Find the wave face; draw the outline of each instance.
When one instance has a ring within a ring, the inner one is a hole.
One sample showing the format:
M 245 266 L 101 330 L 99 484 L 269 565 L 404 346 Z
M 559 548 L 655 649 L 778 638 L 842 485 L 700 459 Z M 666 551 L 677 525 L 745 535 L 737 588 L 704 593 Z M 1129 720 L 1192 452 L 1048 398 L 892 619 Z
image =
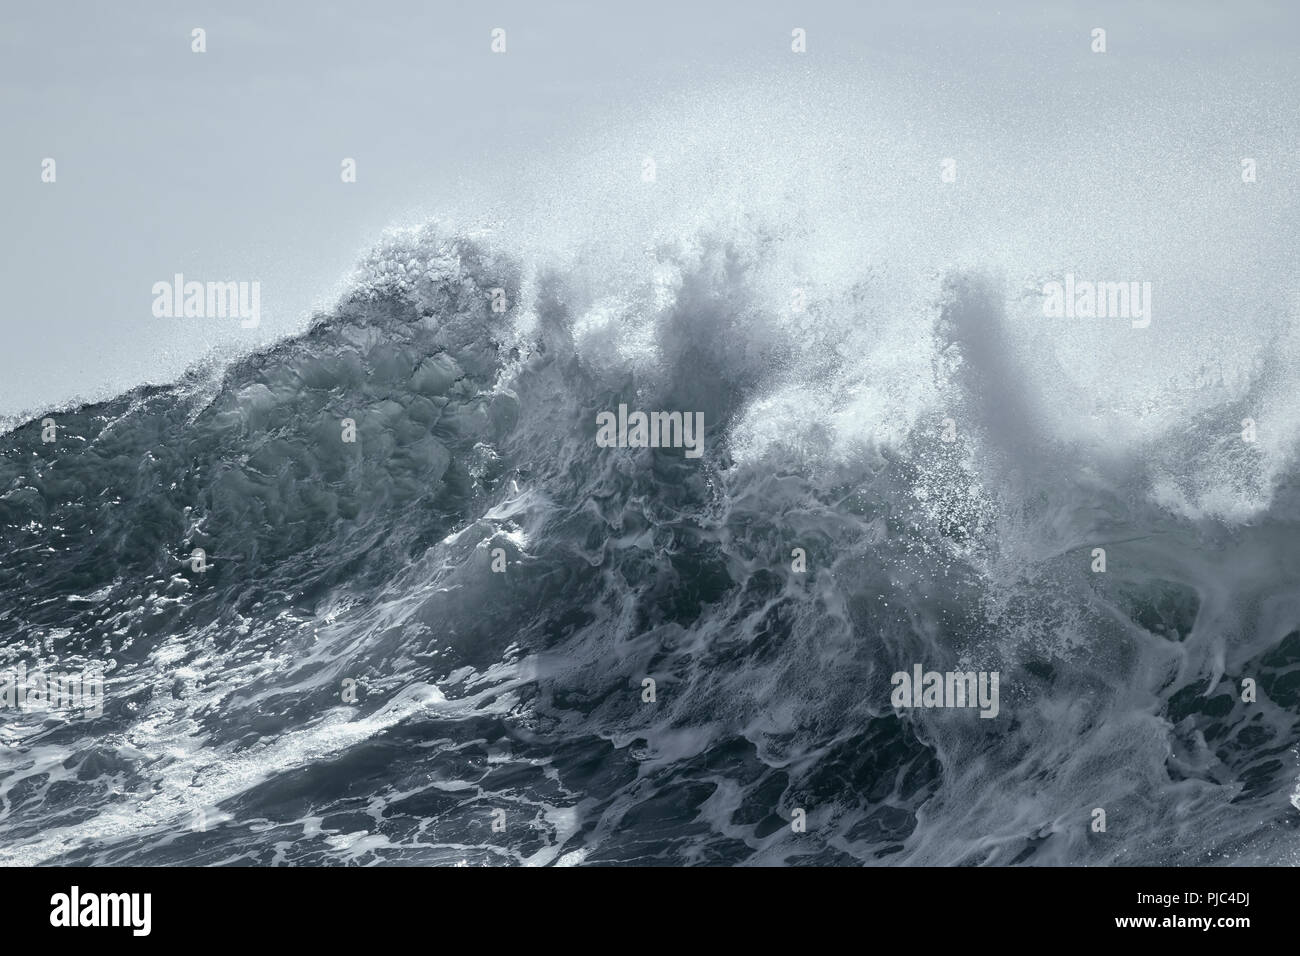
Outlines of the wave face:
M 1143 428 L 1111 429 L 1118 401 L 1075 386 L 1019 333 L 1004 279 L 962 268 L 901 290 L 896 276 L 868 274 L 790 306 L 786 247 L 761 227 L 735 224 L 659 244 L 622 272 L 547 265 L 432 225 L 377 247 L 350 292 L 306 333 L 214 372 L 56 413 L 57 441 L 44 442 L 39 418 L 9 432 L 0 466 L 0 664 L 65 672 L 104 668 L 104 713 L 3 711 L 0 860 L 28 864 L 844 864 L 1114 864 L 1295 863 L 1300 811 L 1300 520 L 1294 436 L 1277 427 L 1253 446 L 1238 439 L 1244 416 L 1286 420 L 1292 350 L 1281 338 L 1238 378 L 1169 383 L 1180 414 L 1164 419 L 1148 393 Z M 922 667 L 1000 672 L 1000 713 L 891 707 L 891 675 Z M 705 453 L 597 446 L 596 415 L 619 407 L 703 412 Z M 1093 573 L 1095 547 L 1106 548 L 1107 572 Z

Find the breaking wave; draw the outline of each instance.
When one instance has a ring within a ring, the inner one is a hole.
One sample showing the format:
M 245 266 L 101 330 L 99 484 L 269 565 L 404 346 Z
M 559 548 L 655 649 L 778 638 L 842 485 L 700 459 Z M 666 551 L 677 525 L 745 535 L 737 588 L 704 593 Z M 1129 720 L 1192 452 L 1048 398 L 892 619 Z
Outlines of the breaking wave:
M 801 278 L 785 225 L 739 216 L 660 238 L 621 260 L 534 256 L 500 235 L 433 225 L 392 234 L 366 259 L 338 307 L 298 336 L 214 370 L 56 413 L 57 441 L 43 442 L 41 416 L 6 433 L 0 469 L 0 666 L 105 671 L 104 714 L 0 712 L 0 861 L 31 864 L 404 863 L 848 863 L 977 864 L 1294 862 L 1300 817 L 1300 551 L 1294 346 L 1279 302 L 1266 343 L 1229 369 L 1173 369 L 1125 395 L 1084 381 L 1034 327 L 1036 302 L 1000 270 L 863 268 L 835 283 Z M 1001 716 L 890 706 L 890 675 L 917 665 L 1001 672 Z M 619 406 L 704 412 L 706 453 L 597 447 L 596 413 Z M 1257 443 L 1240 440 L 1246 417 L 1262 423 Z M 1242 679 L 1258 684 L 1258 701 L 1242 702 Z M 1106 549 L 1106 573 L 1093 573 L 1093 548 Z M 792 571 L 793 549 L 807 552 L 807 573 Z M 1107 831 L 1093 832 L 1093 809 L 1105 808 Z

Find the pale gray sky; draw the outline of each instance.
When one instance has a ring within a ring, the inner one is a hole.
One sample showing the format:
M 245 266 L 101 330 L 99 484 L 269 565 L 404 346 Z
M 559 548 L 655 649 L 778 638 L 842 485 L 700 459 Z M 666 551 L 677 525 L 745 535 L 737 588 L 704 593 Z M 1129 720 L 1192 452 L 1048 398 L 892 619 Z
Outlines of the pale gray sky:
M 0 276 L 0 416 L 113 394 L 143 381 L 168 381 L 211 348 L 243 349 L 299 329 L 313 306 L 326 306 L 356 259 L 385 226 L 434 214 L 472 218 L 522 205 L 543 210 L 565 187 L 556 178 L 601 178 L 586 164 L 609 161 L 639 117 L 658 112 L 661 151 L 673 125 L 661 117 L 675 103 L 696 105 L 694 132 L 737 119 L 762 127 L 765 96 L 742 102 L 750 78 L 782 88 L 812 113 L 836 102 L 882 101 L 899 135 L 944 151 L 999 137 L 1017 148 L 1001 156 L 1000 182 L 1015 182 L 1019 165 L 1039 168 L 1071 140 L 1091 165 L 1167 156 L 1177 180 L 1189 141 L 1222 151 L 1229 185 L 1237 152 L 1267 156 L 1269 175 L 1241 222 L 1266 224 L 1295 212 L 1297 12 L 1289 4 L 1059 4 L 1007 4 L 808 2 L 529 2 L 26 3 L 5 0 L 0 12 Z M 262 283 L 262 327 L 253 332 L 231 323 L 155 319 L 150 287 L 178 272 L 197 279 L 256 279 Z M 1268 236 L 1242 238 L 1239 251 L 1273 266 L 1289 254 Z M 740 154 L 711 174 L 744 183 L 752 158 Z M 1110 48 L 1103 62 L 1087 50 L 1092 26 L 1108 28 Z M 790 30 L 808 30 L 808 55 L 791 56 Z M 628 141 L 627 167 L 634 178 L 647 143 Z M 340 183 L 342 158 L 356 157 L 358 183 Z M 508 53 L 489 52 L 493 27 L 507 29 Z M 57 184 L 40 183 L 42 158 L 57 160 Z M 207 53 L 189 51 L 193 27 L 207 30 Z M 1095 131 L 1097 117 L 1118 117 L 1111 133 Z M 851 141 L 852 117 L 828 135 Z M 737 96 L 704 94 L 731 85 Z

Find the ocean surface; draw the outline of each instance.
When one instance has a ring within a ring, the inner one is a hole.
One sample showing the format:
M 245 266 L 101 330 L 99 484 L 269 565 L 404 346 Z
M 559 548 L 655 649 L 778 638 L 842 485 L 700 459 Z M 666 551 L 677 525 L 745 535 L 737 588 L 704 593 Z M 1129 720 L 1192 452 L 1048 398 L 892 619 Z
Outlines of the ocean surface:
M 839 284 L 791 279 L 790 224 L 735 217 L 646 246 L 616 269 L 581 250 L 541 261 L 502 234 L 435 223 L 392 233 L 364 259 L 335 307 L 272 348 L 195 368 L 180 381 L 38 414 L 0 434 L 0 668 L 104 674 L 103 711 L 0 709 L 0 861 L 7 864 L 814 865 L 1294 864 L 1300 861 L 1300 423 L 1293 304 L 1276 300 L 1250 315 L 1252 335 L 1234 358 L 1169 362 L 1127 389 L 1079 384 L 1089 348 L 1044 347 L 1035 289 L 997 269 L 860 270 Z M 1000 673 L 998 717 L 960 708 L 893 708 L 890 675 L 916 667 Z M 704 452 L 597 446 L 596 416 L 619 407 L 704 413 Z M 1141 332 L 1122 320 L 1094 320 L 1121 352 Z

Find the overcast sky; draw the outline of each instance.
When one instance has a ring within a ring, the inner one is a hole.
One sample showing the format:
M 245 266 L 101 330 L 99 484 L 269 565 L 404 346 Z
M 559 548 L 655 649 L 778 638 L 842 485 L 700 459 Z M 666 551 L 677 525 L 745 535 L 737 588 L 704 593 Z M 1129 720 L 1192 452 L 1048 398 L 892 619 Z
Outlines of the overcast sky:
M 1237 150 L 1261 151 L 1297 170 L 1295 74 L 1297 7 L 1286 4 L 1075 4 L 1044 11 L 1040 2 L 999 5 L 843 2 L 467 3 L 437 2 L 169 3 L 5 3 L 0 13 L 0 276 L 3 280 L 0 415 L 38 411 L 75 398 L 100 398 L 145 381 L 168 381 L 211 348 L 245 348 L 299 329 L 313 308 L 327 305 L 359 255 L 385 226 L 434 214 L 472 217 L 485 206 L 542 203 L 561 169 L 588 176 L 585 142 L 618 143 L 621 125 L 703 91 L 760 77 L 774 83 L 857 82 L 845 100 L 906 99 L 912 105 L 898 122 L 922 139 L 978 125 L 1027 144 L 1068 140 L 1071 116 L 1091 109 L 1117 112 L 1163 81 L 1194 138 L 1221 139 L 1230 183 Z M 262 287 L 262 325 L 158 319 L 151 314 L 151 286 L 179 272 L 196 279 L 257 279 Z M 1102 157 L 1178 149 L 1155 98 L 1146 118 L 1165 142 L 1142 142 L 1141 123 L 1116 130 L 1114 142 L 1080 133 L 1081 154 Z M 1087 49 L 1093 26 L 1108 28 L 1110 48 L 1103 67 Z M 792 27 L 808 30 L 808 55 L 796 59 L 789 51 Z M 1265 207 L 1247 211 L 1260 219 L 1279 213 L 1276 181 Z M 507 29 L 507 54 L 489 50 L 494 26 Z M 357 159 L 358 182 L 340 182 L 342 158 Z M 1077 92 L 1081 72 L 1094 71 L 1085 88 L 1103 91 L 1095 102 Z M 206 29 L 207 53 L 190 52 L 194 27 Z M 635 178 L 643 144 L 629 144 L 627 172 Z M 57 183 L 41 183 L 41 161 L 57 161 Z M 748 174 L 743 155 L 729 169 L 738 181 Z M 718 99 L 719 125 L 737 101 Z M 819 86 L 799 90 L 815 108 Z

